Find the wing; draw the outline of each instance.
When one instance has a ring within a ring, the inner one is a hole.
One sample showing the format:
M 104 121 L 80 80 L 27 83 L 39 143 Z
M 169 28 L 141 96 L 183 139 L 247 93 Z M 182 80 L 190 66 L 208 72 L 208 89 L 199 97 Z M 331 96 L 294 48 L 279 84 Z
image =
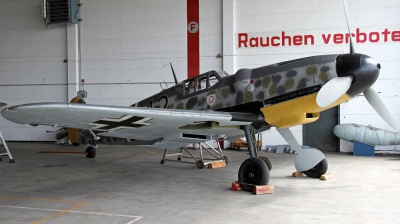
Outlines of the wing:
M 255 115 L 250 114 L 209 111 L 168 109 L 152 108 L 130 107 L 106 106 L 82 104 L 52 103 L 37 103 L 8 107 L 1 112 L 3 117 L 13 122 L 21 124 L 29 124 L 33 126 L 42 125 L 55 126 L 88 130 L 92 130 L 99 136 L 104 136 L 115 137 L 152 142 L 154 147 L 175 149 L 191 143 L 201 142 L 226 136 L 227 137 L 232 136 L 243 135 L 243 131 L 240 128 L 241 125 L 249 125 Z

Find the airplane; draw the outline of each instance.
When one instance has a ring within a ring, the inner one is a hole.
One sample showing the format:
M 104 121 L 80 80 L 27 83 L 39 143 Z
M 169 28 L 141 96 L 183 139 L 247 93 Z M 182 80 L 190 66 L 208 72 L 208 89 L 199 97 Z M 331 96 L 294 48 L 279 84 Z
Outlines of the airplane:
M 319 177 L 327 172 L 328 166 L 327 160 L 322 152 L 314 148 L 302 149 L 288 127 L 310 123 L 317 120 L 321 112 L 347 101 L 363 93 L 369 103 L 390 126 L 396 128 L 396 121 L 377 93 L 371 87 L 379 76 L 380 64 L 370 56 L 355 53 L 350 34 L 350 53 L 321 55 L 296 59 L 252 69 L 241 69 L 232 75 L 216 71 L 210 71 L 193 78 L 178 82 L 174 73 L 175 85 L 128 107 L 95 105 L 86 104 L 82 98 L 76 97 L 69 103 L 38 103 L 13 106 L 3 109 L 1 115 L 7 119 L 18 124 L 29 124 L 33 126 L 43 125 L 68 128 L 69 139 L 74 145 L 85 144 L 91 145 L 86 150 L 88 158 L 95 158 L 98 144 L 146 145 L 163 149 L 176 149 L 191 144 L 222 138 L 234 139 L 245 135 L 248 143 L 249 158 L 241 164 L 238 174 L 239 183 L 244 191 L 252 191 L 255 185 L 268 185 L 270 175 L 266 159 L 258 156 L 254 135 L 274 127 L 297 153 L 294 161 L 296 170 L 301 171 L 310 177 Z M 347 9 L 345 5 L 345 14 L 347 20 Z

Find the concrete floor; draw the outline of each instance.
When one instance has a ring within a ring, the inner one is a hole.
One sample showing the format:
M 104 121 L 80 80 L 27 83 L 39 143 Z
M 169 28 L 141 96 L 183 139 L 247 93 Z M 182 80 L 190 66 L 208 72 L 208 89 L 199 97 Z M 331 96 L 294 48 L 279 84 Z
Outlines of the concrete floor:
M 270 182 L 275 188 L 275 193 L 268 195 L 253 195 L 248 192 L 235 192 L 230 190 L 231 182 L 237 180 L 237 173 L 240 165 L 248 156 L 243 152 L 224 150 L 230 161 L 227 167 L 216 169 L 198 169 L 192 164 L 169 162 L 163 165 L 159 163 L 162 156 L 162 150 L 143 147 L 115 146 L 100 146 L 96 159 L 88 159 L 82 154 L 38 154 L 37 150 L 79 150 L 84 151 L 85 147 L 62 146 L 52 143 L 8 143 L 16 162 L 15 164 L 8 163 L 9 159 L 5 156 L 0 164 L 0 223 L 267 223 L 400 223 L 398 212 L 400 205 L 400 156 L 385 156 L 369 158 L 352 156 L 341 154 L 327 154 L 329 165 L 329 171 L 335 177 L 331 180 L 325 181 L 304 177 L 292 178 L 294 155 L 284 154 L 260 153 L 269 157 L 273 165 Z

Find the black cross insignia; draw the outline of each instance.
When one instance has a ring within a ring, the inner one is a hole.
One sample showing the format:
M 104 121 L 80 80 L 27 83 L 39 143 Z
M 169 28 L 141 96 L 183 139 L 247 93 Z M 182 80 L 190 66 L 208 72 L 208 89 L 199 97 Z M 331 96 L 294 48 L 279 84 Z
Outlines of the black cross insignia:
M 152 124 L 153 123 L 148 123 L 146 122 L 152 119 L 152 118 L 141 117 L 128 115 L 125 115 L 120 118 L 114 119 L 116 118 L 106 118 L 87 124 L 90 126 L 94 126 L 91 128 L 99 130 L 109 130 L 128 129 L 134 129 Z

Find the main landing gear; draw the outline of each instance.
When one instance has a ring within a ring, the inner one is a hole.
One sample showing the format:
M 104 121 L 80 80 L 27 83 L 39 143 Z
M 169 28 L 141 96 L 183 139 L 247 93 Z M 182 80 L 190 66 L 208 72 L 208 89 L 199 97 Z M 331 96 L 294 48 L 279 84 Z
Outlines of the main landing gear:
M 248 146 L 249 153 L 251 158 L 246 159 L 241 165 L 239 169 L 238 175 L 239 183 L 242 189 L 246 191 L 250 191 L 250 192 L 254 189 L 255 185 L 267 185 L 269 181 L 270 175 L 269 171 L 272 167 L 270 161 L 265 157 L 258 157 L 258 149 L 256 143 L 254 132 L 254 128 L 250 126 L 242 126 L 243 131 L 244 130 Z
M 291 132 L 288 128 L 277 128 L 277 130 L 286 141 L 294 148 L 296 152 L 295 165 L 296 170 L 302 172 L 309 177 L 319 178 L 326 173 L 328 168 L 328 164 L 327 160 L 322 152 L 315 148 L 303 149 L 296 140 Z
M 308 170 L 302 172 L 308 177 L 317 178 L 319 178 L 327 172 L 328 167 L 328 163 L 326 158 L 325 158 L 315 166 L 312 168 Z

